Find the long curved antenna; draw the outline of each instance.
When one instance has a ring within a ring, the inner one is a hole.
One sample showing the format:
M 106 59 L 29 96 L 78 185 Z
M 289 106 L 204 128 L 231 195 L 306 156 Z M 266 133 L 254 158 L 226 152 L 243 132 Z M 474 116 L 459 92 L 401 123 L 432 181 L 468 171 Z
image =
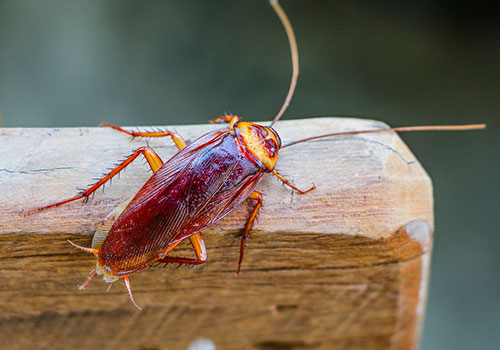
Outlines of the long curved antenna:
M 288 147 L 294 145 L 304 142 L 317 139 L 335 136 L 355 135 L 358 134 L 374 133 L 392 131 L 453 131 L 468 130 L 485 129 L 487 124 L 471 124 L 469 125 L 450 125 L 428 126 L 397 127 L 396 128 L 382 129 L 366 130 L 356 131 L 340 132 L 321 135 L 311 137 L 291 142 L 281 147 L 282 148 Z
M 290 46 L 292 61 L 293 68 L 292 77 L 288 93 L 284 102 L 280 110 L 269 126 L 273 126 L 281 117 L 284 113 L 288 106 L 292 98 L 296 85 L 299 72 L 299 67 L 298 52 L 296 40 L 293 29 L 288 18 L 286 14 L 279 4 L 277 0 L 270 0 L 270 3 L 276 13 L 280 19 L 286 31 Z

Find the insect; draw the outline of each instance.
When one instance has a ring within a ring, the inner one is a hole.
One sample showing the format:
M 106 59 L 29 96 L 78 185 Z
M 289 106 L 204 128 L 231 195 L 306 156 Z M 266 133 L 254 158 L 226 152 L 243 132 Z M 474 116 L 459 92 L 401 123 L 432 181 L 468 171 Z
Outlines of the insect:
M 298 75 L 298 51 L 293 30 L 287 17 L 276 0 L 270 2 L 286 30 L 292 55 L 293 74 L 288 93 L 280 110 L 269 127 L 239 120 L 237 116 L 227 115 L 216 118 L 211 122 L 228 122 L 229 126 L 206 134 L 189 144 L 174 131 L 134 132 L 106 123 L 102 124 L 135 137 L 170 137 L 179 149 L 178 153 L 164 164 L 152 148 L 147 146 L 141 147 L 125 160 L 91 187 L 74 197 L 42 207 L 23 211 L 27 214 L 54 207 L 73 201 L 86 198 L 125 168 L 141 154 L 145 157 L 154 173 L 133 198 L 118 206 L 111 214 L 117 214 L 110 227 L 97 228 L 91 248 L 82 247 L 70 242 L 76 248 L 95 255 L 97 259 L 96 267 L 79 289 L 84 289 L 95 276 L 102 275 L 105 282 L 112 283 L 122 278 L 131 301 L 138 309 L 131 290 L 129 276 L 146 269 L 157 263 L 175 263 L 197 265 L 207 261 L 207 252 L 201 231 L 215 223 L 248 199 L 255 202 L 242 234 L 236 276 L 240 272 L 247 240 L 254 221 L 263 202 L 262 194 L 255 190 L 266 173 L 272 174 L 295 191 L 304 194 L 315 189 L 315 185 L 305 190 L 298 189 L 275 169 L 280 149 L 311 140 L 339 135 L 394 131 L 431 130 L 465 130 L 484 127 L 480 125 L 394 128 L 336 133 L 314 136 L 283 145 L 278 134 L 272 127 L 283 115 L 292 98 Z M 196 258 L 177 257 L 169 255 L 175 247 L 188 238 L 195 252 Z

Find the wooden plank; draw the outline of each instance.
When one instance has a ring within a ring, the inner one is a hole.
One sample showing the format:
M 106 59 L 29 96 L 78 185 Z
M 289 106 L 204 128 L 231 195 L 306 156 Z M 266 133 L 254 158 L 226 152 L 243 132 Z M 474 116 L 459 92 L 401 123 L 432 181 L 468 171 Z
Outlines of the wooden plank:
M 113 208 L 133 194 L 150 175 L 146 166 L 137 161 L 117 180 L 87 204 L 74 203 L 26 217 L 19 215 L 20 210 L 68 198 L 145 142 L 105 128 L 32 129 L 0 128 L 0 270 L 2 274 L 0 309 L 0 346 L 12 349 L 87 349 L 99 347 L 105 349 L 184 349 L 198 337 L 208 338 L 220 349 L 291 349 L 416 348 L 425 299 L 433 223 L 432 185 L 424 170 L 395 133 L 371 134 L 313 141 L 282 150 L 277 168 L 299 187 L 306 188 L 314 182 L 318 189 L 302 197 L 283 187 L 271 176 L 267 176 L 258 188 L 264 195 L 264 204 L 253 230 L 240 278 L 232 278 L 238 255 L 237 233 L 241 231 L 251 208 L 245 204 L 205 232 L 209 262 L 195 269 L 152 268 L 131 277 L 135 300 L 145 309 L 141 312 L 132 307 L 122 285 L 117 283 L 106 293 L 107 284 L 95 280 L 81 293 L 75 287 L 83 281 L 95 263 L 93 257 L 74 250 L 65 240 L 70 239 L 80 245 L 89 246 L 95 228 Z M 308 136 L 328 132 L 383 127 L 382 123 L 369 120 L 336 118 L 281 121 L 276 127 L 284 143 Z M 180 134 L 191 140 L 220 125 L 175 126 Z M 168 139 L 150 139 L 149 144 L 166 160 L 177 151 Z M 192 256 L 188 245 L 180 245 L 177 255 Z

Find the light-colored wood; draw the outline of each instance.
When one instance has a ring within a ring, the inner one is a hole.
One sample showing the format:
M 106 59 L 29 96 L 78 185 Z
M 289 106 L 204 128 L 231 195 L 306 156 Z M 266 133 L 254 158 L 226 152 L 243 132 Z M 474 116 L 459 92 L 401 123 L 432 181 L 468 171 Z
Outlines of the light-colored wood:
M 300 188 L 307 188 L 314 182 L 318 189 L 306 195 L 299 195 L 282 186 L 273 176 L 266 176 L 258 189 L 264 196 L 264 202 L 250 238 L 240 278 L 233 278 L 239 251 L 237 235 L 243 228 L 251 206 L 243 205 L 204 233 L 208 250 L 208 263 L 194 269 L 153 268 L 130 277 L 134 296 L 143 311 L 136 310 L 130 302 L 121 283 L 117 283 L 106 293 L 107 284 L 96 278 L 82 293 L 75 286 L 84 281 L 96 262 L 92 256 L 75 250 L 65 240 L 89 247 L 96 227 L 120 202 L 130 197 L 150 176 L 147 166 L 138 160 L 87 204 L 76 202 L 25 217 L 19 211 L 71 197 L 145 142 L 107 128 L 5 129 L 0 129 L 0 349 L 186 349 L 191 342 L 200 337 L 209 339 L 220 349 L 411 349 L 417 346 L 425 299 L 433 225 L 432 186 L 426 172 L 395 133 L 370 134 L 319 140 L 284 149 L 280 153 L 277 169 Z M 278 122 L 276 128 L 284 143 L 308 136 L 337 131 L 379 128 L 385 124 L 369 120 L 329 118 Z M 165 161 L 177 151 L 170 139 L 150 139 L 149 143 Z M 215 125 L 175 126 L 186 139 L 191 140 L 220 126 Z M 187 243 L 175 248 L 178 256 L 195 256 Z

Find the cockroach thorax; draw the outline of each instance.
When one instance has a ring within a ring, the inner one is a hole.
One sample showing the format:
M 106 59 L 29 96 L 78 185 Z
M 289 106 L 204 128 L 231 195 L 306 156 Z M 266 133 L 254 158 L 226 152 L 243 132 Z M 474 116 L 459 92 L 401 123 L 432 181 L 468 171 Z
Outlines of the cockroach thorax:
M 238 141 L 239 141 L 244 151 L 260 166 L 267 172 L 272 172 L 275 168 L 278 157 L 278 153 L 281 143 L 281 141 L 277 133 L 272 128 L 249 122 L 238 122 L 234 127 Z

